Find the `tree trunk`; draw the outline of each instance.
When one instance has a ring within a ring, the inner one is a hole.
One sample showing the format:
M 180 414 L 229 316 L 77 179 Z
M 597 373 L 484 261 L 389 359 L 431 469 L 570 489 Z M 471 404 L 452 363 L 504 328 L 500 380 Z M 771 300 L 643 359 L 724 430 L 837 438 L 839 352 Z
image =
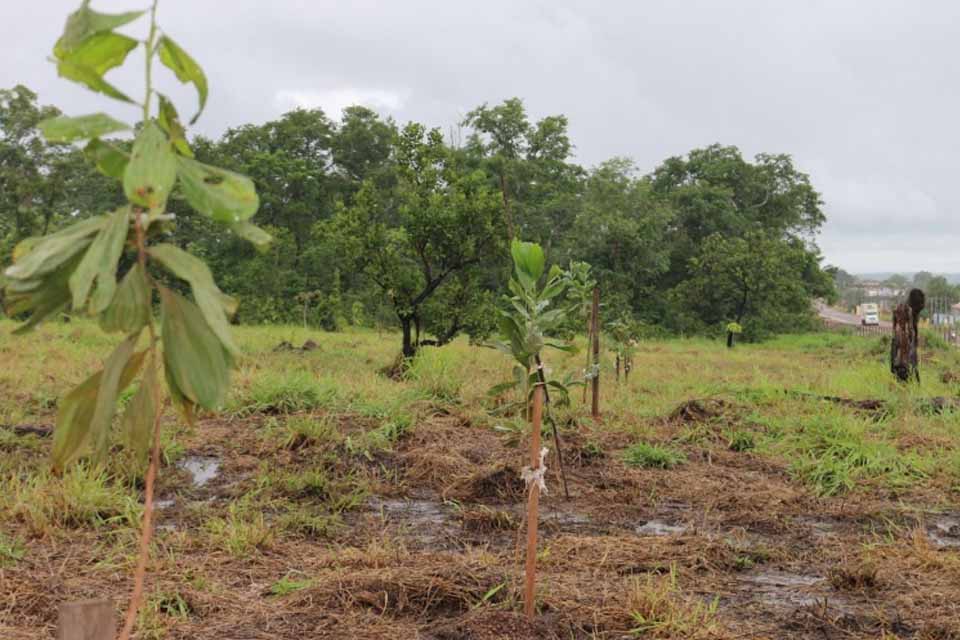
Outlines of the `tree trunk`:
M 734 344 L 734 334 L 732 331 L 728 331 L 727 334 L 727 347 L 729 348 L 733 348 Z
M 514 239 L 515 235 L 512 216 L 506 182 L 506 179 L 502 171 L 499 176 L 504 209 L 504 216 L 507 232 L 507 239 L 508 243 Z
M 416 352 L 416 347 L 413 338 L 413 318 L 408 316 L 406 317 L 400 317 L 403 337 L 402 352 L 404 359 L 409 359 L 413 358 Z
M 897 306 L 893 313 L 893 329 L 891 339 L 891 347 L 890 362 L 891 372 L 902 382 L 908 382 L 912 376 L 920 383 L 919 368 L 919 360 L 918 319 L 925 306 L 925 297 L 922 291 L 915 289 L 910 292 L 909 301 Z

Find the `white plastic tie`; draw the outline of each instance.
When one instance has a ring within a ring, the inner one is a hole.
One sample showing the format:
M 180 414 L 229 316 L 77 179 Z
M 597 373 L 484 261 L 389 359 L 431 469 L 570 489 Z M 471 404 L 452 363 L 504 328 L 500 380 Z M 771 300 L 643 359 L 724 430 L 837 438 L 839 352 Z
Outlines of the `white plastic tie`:
M 525 467 L 521 470 L 521 477 L 526 483 L 528 490 L 532 488 L 535 483 L 539 488 L 541 493 L 546 494 L 548 493 L 545 480 L 547 468 L 545 462 L 547 456 L 549 451 L 546 447 L 542 447 L 540 454 L 539 465 L 537 469 L 533 469 L 529 466 Z

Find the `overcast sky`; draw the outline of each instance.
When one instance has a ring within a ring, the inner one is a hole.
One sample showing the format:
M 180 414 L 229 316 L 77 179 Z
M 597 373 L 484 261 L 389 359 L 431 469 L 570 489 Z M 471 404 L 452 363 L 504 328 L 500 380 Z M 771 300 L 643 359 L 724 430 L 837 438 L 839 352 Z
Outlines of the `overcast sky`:
M 321 107 L 334 116 L 346 105 L 360 102 L 403 121 L 413 119 L 448 129 L 473 107 L 515 96 L 523 97 L 533 118 L 560 112 L 568 116 L 577 161 L 589 166 L 615 155 L 630 156 L 645 173 L 666 157 L 716 142 L 739 146 L 748 157 L 760 152 L 789 152 L 823 195 L 829 220 L 818 240 L 828 262 L 855 272 L 926 270 L 960 273 L 960 195 L 957 151 L 960 147 L 960 3 L 948 1 L 836 0 L 590 0 L 382 1 L 340 0 L 160 0 L 161 26 L 203 64 L 212 85 L 208 109 L 197 128 L 213 136 L 230 126 L 271 119 L 294 107 Z M 46 59 L 67 15 L 80 0 L 0 0 L 0 87 L 25 84 L 72 115 L 103 108 L 104 100 L 60 79 Z M 148 0 L 94 0 L 93 7 L 103 11 L 127 10 L 148 4 Z M 119 71 L 111 78 L 122 87 L 133 87 L 140 76 Z M 181 105 L 195 99 L 189 91 L 169 90 Z

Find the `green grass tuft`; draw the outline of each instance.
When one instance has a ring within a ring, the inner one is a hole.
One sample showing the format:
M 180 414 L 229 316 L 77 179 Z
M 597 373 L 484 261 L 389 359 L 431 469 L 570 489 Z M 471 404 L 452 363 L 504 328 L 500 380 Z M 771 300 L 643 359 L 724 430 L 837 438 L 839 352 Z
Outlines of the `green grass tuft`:
M 248 415 L 257 413 L 276 414 L 285 414 L 301 412 L 331 407 L 339 398 L 338 385 L 335 380 L 328 378 L 319 379 L 308 371 L 278 372 L 271 371 L 256 378 L 250 387 L 238 394 L 232 408 L 235 415 Z
M 868 432 L 868 424 L 851 416 L 839 414 L 814 416 L 803 421 L 783 441 L 784 451 L 792 461 L 791 469 L 794 474 L 812 486 L 819 495 L 832 496 L 852 490 L 860 480 L 877 479 L 891 486 L 907 486 L 926 475 L 918 461 L 912 456 L 901 454 L 893 444 L 875 439 Z
M 686 454 L 670 447 L 639 442 L 626 449 L 624 453 L 624 460 L 628 465 L 646 468 L 670 469 L 687 461 Z

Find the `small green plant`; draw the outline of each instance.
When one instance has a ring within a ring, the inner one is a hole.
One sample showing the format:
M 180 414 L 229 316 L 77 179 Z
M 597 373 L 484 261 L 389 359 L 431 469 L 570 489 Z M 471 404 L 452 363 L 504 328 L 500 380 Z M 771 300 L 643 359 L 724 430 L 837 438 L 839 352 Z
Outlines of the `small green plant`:
M 646 581 L 636 580 L 629 598 L 629 605 L 634 626 L 630 631 L 632 637 L 665 637 L 680 638 L 711 637 L 716 628 L 716 617 L 719 605 L 719 598 L 715 598 L 707 604 L 697 599 L 684 597 L 678 586 L 678 577 L 676 565 L 672 565 L 668 576 L 647 576 Z
M 338 514 L 316 513 L 304 507 L 291 505 L 290 509 L 278 517 L 278 525 L 280 529 L 294 535 L 321 539 L 330 537 L 339 530 L 342 525 L 342 521 Z
M 138 624 L 139 628 L 138 635 L 150 640 L 162 640 L 167 637 L 169 628 L 172 621 L 186 621 L 193 612 L 186 598 L 178 592 L 169 593 L 158 590 L 147 599 L 139 615 Z
M 750 431 L 738 430 L 727 433 L 727 443 L 730 450 L 737 452 L 743 452 L 753 450 L 756 446 L 756 442 L 754 434 Z
M 254 551 L 270 548 L 275 541 L 274 529 L 266 523 L 263 512 L 248 500 L 242 500 L 229 505 L 226 517 L 216 517 L 207 521 L 204 526 L 209 535 L 212 544 L 225 550 L 235 557 L 244 558 Z
M 141 381 L 120 422 L 128 447 L 143 459 L 152 451 L 148 468 L 141 551 L 131 603 L 120 638 L 130 638 L 140 600 L 149 547 L 154 479 L 159 463 L 161 408 L 160 365 L 170 397 L 190 422 L 196 408 L 217 409 L 226 397 L 233 360 L 239 353 L 228 325 L 238 303 L 219 290 L 206 263 L 163 239 L 176 217 L 166 207 L 175 189 L 194 210 L 262 247 L 271 237 L 249 222 L 260 204 L 250 178 L 196 161 L 176 107 L 154 84 L 154 63 L 158 60 L 181 82 L 195 86 L 200 105 L 191 125 L 207 105 L 208 80 L 197 62 L 157 24 L 157 0 L 148 9 L 118 14 L 98 13 L 86 0 L 70 15 L 52 53 L 59 75 L 113 99 L 138 108 L 141 120 L 136 128 L 103 112 L 75 117 L 57 116 L 40 121 L 38 127 L 47 140 L 56 143 L 87 141 L 84 152 L 97 169 L 121 184 L 128 203 L 115 210 L 82 220 L 43 238 L 28 238 L 13 248 L 13 263 L 5 272 L 4 305 L 9 316 L 30 315 L 17 332 L 26 332 L 67 309 L 98 318 L 102 330 L 126 336 L 104 362 L 104 367 L 60 400 L 52 450 L 53 465 L 58 472 L 88 455 L 95 461 L 104 460 L 119 396 L 140 375 Z M 144 97 L 139 103 L 104 78 L 107 72 L 124 64 L 132 51 L 143 46 L 145 66 Z M 156 276 L 158 269 L 191 287 L 193 301 L 162 284 Z M 116 31 L 146 16 L 150 19 L 147 35 L 141 41 Z M 134 139 L 130 153 L 104 140 L 105 136 L 134 130 Z M 159 297 L 162 330 L 157 332 L 153 297 Z M 141 344 L 145 331 L 148 339 L 145 349 Z
M 399 412 L 384 420 L 378 429 L 385 439 L 391 443 L 395 443 L 407 434 L 413 426 L 413 416 L 408 413 L 399 413 Z
M 557 339 L 549 338 L 550 334 L 558 330 L 569 315 L 569 310 L 562 307 L 550 308 L 551 304 L 568 286 L 567 276 L 554 264 L 542 288 L 538 284 L 545 271 L 545 258 L 542 248 L 536 244 L 514 240 L 511 247 L 515 273 L 508 283 L 513 295 L 507 299 L 511 308 L 500 312 L 500 327 L 501 341 L 496 343 L 496 347 L 514 359 L 513 379 L 495 386 L 489 390 L 488 395 L 498 396 L 512 389 L 519 389 L 523 391 L 520 405 L 526 410 L 533 385 L 544 382 L 545 386 L 563 395 L 568 395 L 568 385 L 556 380 L 546 379 L 547 373 L 540 356 L 543 347 L 549 347 L 569 352 L 573 351 L 573 347 Z
M 618 382 L 620 378 L 621 364 L 624 372 L 624 380 L 628 381 L 633 365 L 633 356 L 635 355 L 638 341 L 639 331 L 637 323 L 630 316 L 625 315 L 608 324 L 607 329 L 614 354 L 616 358 L 616 377 Z
M 732 348 L 734 346 L 736 337 L 743 333 L 743 326 L 738 322 L 733 321 L 727 324 L 725 328 L 727 333 L 727 344 L 728 348 Z
M 336 420 L 331 416 L 327 415 L 321 416 L 308 415 L 304 416 L 294 416 L 287 419 L 282 428 L 283 437 L 282 446 L 288 449 L 299 449 L 305 447 L 310 447 L 337 444 L 341 439 Z
M 578 321 L 586 326 L 586 360 L 584 370 L 584 381 L 588 381 L 599 374 L 599 362 L 594 362 L 592 349 L 593 335 L 593 327 L 591 321 L 593 301 L 593 292 L 598 283 L 591 275 L 591 265 L 585 262 L 571 261 L 567 271 L 563 274 L 564 282 L 566 286 L 566 297 L 572 301 L 571 315 L 575 315 Z M 583 388 L 583 401 L 586 402 L 587 386 Z
M 26 552 L 21 539 L 17 537 L 10 537 L 0 531 L 0 568 L 13 565 L 23 558 Z
M 290 594 L 310 587 L 314 585 L 315 581 L 309 578 L 295 578 L 293 573 L 288 573 L 279 580 L 271 585 L 269 591 L 272 596 L 282 597 Z
M 329 475 L 323 467 L 315 467 L 304 470 L 299 470 L 283 477 L 281 489 L 285 495 L 293 498 L 325 501 L 331 498 L 335 490 Z
M 669 447 L 639 442 L 624 450 L 624 460 L 628 465 L 645 468 L 669 469 L 684 463 L 687 459 L 684 453 Z

